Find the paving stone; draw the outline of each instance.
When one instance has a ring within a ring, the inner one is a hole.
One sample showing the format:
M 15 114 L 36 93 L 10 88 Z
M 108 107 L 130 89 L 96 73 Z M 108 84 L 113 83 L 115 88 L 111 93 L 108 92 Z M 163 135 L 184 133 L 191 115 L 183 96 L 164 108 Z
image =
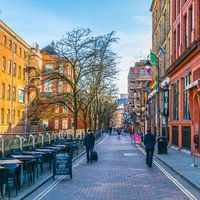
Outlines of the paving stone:
M 117 139 L 117 137 L 112 137 L 108 136 L 101 144 L 97 145 L 97 150 L 99 158 L 98 162 L 94 162 L 91 164 L 86 164 L 86 159 L 77 167 L 73 171 L 73 179 L 71 180 L 65 178 L 61 181 L 49 192 L 41 199 L 46 200 L 57 200 L 55 199 L 64 200 L 136 200 L 150 200 L 159 199 L 168 200 L 177 199 L 183 200 L 188 198 L 155 166 L 149 168 L 145 163 L 145 157 L 134 145 L 130 143 L 128 137 L 121 137 L 121 139 Z

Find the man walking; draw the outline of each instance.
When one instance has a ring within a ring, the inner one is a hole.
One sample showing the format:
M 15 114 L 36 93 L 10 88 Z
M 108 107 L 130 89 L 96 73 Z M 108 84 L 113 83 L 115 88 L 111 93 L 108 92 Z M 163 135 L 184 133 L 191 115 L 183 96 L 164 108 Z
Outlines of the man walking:
M 150 166 L 148 167 L 152 167 L 152 162 L 153 158 L 154 148 L 156 142 L 155 137 L 151 132 L 152 131 L 148 130 L 147 133 L 144 138 L 144 143 L 146 151 L 146 164 Z
M 91 154 L 92 154 L 95 142 L 95 138 L 93 133 L 92 133 L 90 129 L 89 129 L 87 134 L 86 135 L 84 139 L 84 145 L 86 148 L 87 162 L 88 164 L 91 159 Z

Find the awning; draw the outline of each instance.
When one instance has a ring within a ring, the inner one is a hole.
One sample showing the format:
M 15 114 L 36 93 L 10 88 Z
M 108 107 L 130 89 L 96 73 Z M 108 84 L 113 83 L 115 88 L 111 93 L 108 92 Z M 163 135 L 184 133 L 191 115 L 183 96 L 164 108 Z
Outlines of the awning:
M 200 84 L 200 79 L 199 79 L 195 81 L 190 84 L 186 87 L 186 90 L 188 90 Z

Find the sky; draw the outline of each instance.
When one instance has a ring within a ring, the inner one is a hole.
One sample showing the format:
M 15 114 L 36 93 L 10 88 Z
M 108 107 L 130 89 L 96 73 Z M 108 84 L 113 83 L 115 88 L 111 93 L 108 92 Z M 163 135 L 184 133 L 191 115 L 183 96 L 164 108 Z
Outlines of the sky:
M 119 39 L 118 43 L 113 46 L 113 49 L 121 59 L 118 65 L 119 73 L 116 80 L 116 83 L 119 89 L 119 93 L 127 93 L 127 77 L 130 66 L 134 66 L 135 61 L 146 58 L 151 47 L 151 15 L 150 10 L 151 0 L 0 0 L 0 19 L 16 32 L 21 37 L 29 44 L 34 45 L 36 41 L 41 49 L 52 42 L 52 40 L 56 41 L 60 39 L 66 32 L 78 27 L 89 28 L 91 29 L 94 35 L 100 35 L 115 31 L 116 35 Z

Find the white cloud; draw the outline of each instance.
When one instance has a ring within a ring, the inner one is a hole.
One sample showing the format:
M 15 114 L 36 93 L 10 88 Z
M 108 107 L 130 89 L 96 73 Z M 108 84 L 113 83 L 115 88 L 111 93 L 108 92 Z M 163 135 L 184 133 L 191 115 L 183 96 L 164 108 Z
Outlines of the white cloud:
M 134 66 L 135 61 L 139 60 L 140 59 L 146 59 L 147 56 L 151 47 L 151 32 L 149 32 L 145 34 L 133 33 L 134 34 L 128 33 L 124 33 L 122 32 L 117 35 L 120 39 L 120 40 L 118 44 L 114 46 L 114 49 L 118 54 L 121 58 L 121 62 L 119 63 L 118 67 L 120 71 L 118 76 L 118 80 L 116 82 L 119 88 L 119 92 L 122 93 L 127 93 L 127 81 L 128 71 L 130 67 L 130 66 Z

